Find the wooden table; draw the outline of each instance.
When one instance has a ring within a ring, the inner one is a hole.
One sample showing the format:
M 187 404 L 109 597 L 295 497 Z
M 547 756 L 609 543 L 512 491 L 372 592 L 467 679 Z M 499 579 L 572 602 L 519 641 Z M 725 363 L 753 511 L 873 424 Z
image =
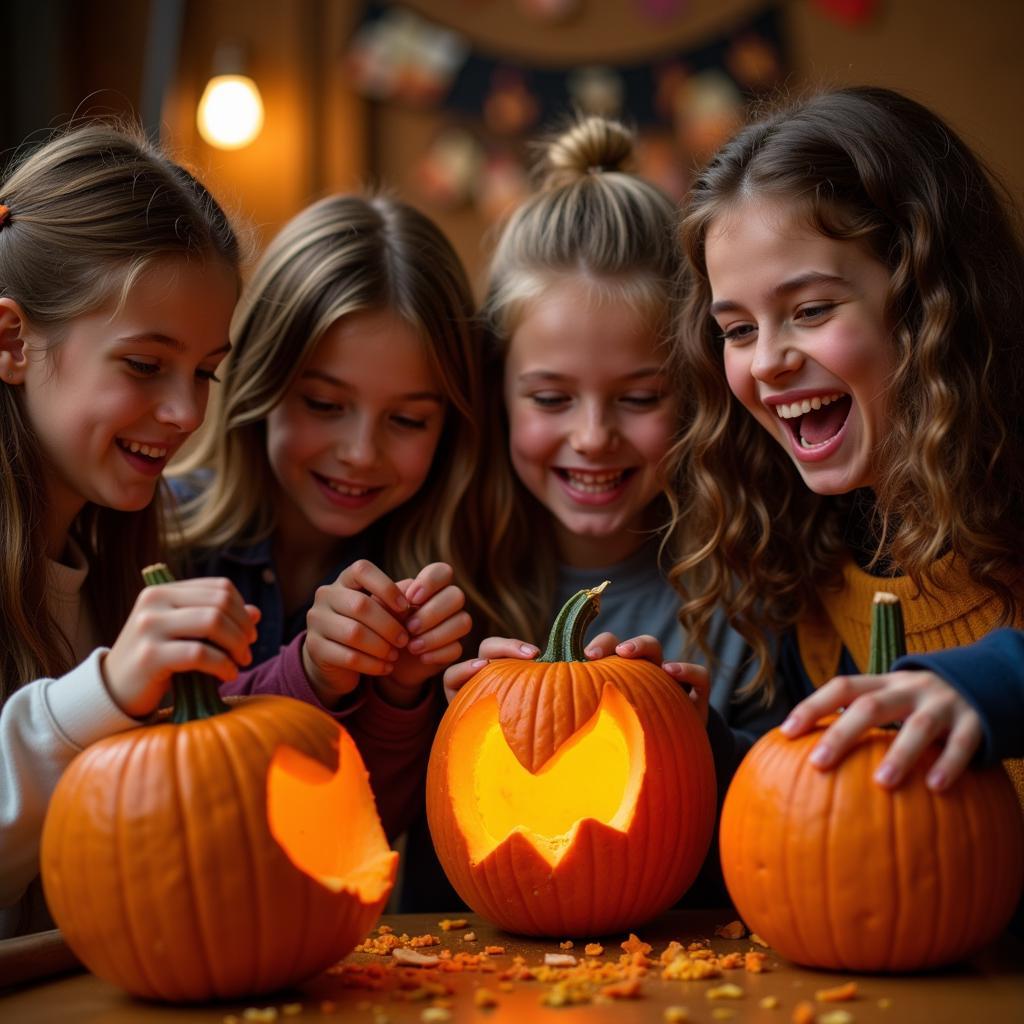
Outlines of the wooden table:
M 720 978 L 697 981 L 664 981 L 655 969 L 643 980 L 641 997 L 555 1009 L 541 1004 L 553 984 L 535 980 L 510 982 L 511 992 L 499 989 L 496 973 L 387 970 L 387 988 L 376 992 L 344 986 L 342 976 L 325 974 L 291 992 L 215 1005 L 176 1007 L 142 1003 L 78 968 L 55 932 L 0 943 L 0 1022 L 7 1024 L 119 1024 L 223 1022 L 232 1017 L 246 1024 L 246 1008 L 277 1008 L 279 1022 L 346 1020 L 378 1024 L 422 1021 L 431 999 L 408 1001 L 403 994 L 422 995 L 418 979 L 450 985 L 452 992 L 444 998 L 452 1021 L 484 1021 L 495 1024 L 571 1021 L 613 1024 L 663 1022 L 667 1006 L 687 1007 L 689 1021 L 788 1024 L 799 1001 L 811 1001 L 818 1016 L 840 1009 L 852 1015 L 855 1024 L 971 1024 L 976 1021 L 1024 1021 L 1024 944 L 1008 936 L 967 963 L 935 973 L 912 976 L 854 976 L 800 969 L 768 952 L 768 973 L 756 974 L 730 969 Z M 502 945 L 507 952 L 490 958 L 501 970 L 511 965 L 513 955 L 522 955 L 530 966 L 542 963 L 544 954 L 561 952 L 557 942 L 515 938 L 499 932 L 471 914 L 467 916 L 478 941 L 466 943 L 463 930 L 444 931 L 438 927 L 440 915 L 391 915 L 381 919 L 398 933 L 438 935 L 442 943 L 422 952 L 482 950 L 487 944 Z M 712 949 L 718 954 L 759 948 L 744 940 L 713 938 L 714 927 L 733 918 L 730 912 L 682 911 L 669 913 L 639 931 L 656 958 L 672 938 L 685 943 L 710 937 Z M 816 1003 L 816 991 L 856 980 L 859 995 L 852 1002 Z M 743 988 L 742 999 L 709 1000 L 705 993 L 726 982 Z M 497 993 L 498 1005 L 487 1010 L 474 1006 L 474 991 L 482 986 Z M 345 964 L 390 964 L 390 958 L 354 953 Z M 619 936 L 606 940 L 603 960 L 617 961 Z M 776 1008 L 761 1007 L 764 997 L 775 997 Z M 571 953 L 583 958 L 583 943 L 578 941 Z M 405 990 L 396 986 L 402 976 L 412 978 Z M 31 973 L 51 975 L 33 982 L 25 980 Z M 732 1016 L 715 1016 L 721 1010 L 733 1010 Z

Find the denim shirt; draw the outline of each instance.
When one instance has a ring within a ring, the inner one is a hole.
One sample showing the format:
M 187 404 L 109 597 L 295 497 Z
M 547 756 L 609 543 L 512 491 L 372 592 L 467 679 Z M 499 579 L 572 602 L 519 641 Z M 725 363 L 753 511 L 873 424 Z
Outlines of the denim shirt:
M 290 615 L 286 615 L 283 596 L 273 558 L 271 537 L 249 545 L 239 544 L 216 550 L 194 552 L 189 558 L 190 575 L 225 577 L 233 582 L 246 602 L 259 608 L 262 615 L 257 627 L 257 638 L 251 648 L 252 665 L 257 665 L 274 656 L 306 627 L 306 617 L 314 601 L 316 586 L 309 594 L 305 602 Z M 317 586 L 333 583 L 342 570 L 360 558 L 367 558 L 379 564 L 379 555 L 366 533 L 347 540 L 343 559 L 329 570 Z M 180 503 L 195 497 L 202 490 L 203 475 L 169 480 L 173 497 Z

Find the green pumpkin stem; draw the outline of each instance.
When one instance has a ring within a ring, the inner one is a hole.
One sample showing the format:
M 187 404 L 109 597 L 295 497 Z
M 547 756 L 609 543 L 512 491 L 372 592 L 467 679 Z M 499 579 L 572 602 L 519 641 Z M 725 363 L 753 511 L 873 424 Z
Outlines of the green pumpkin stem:
M 579 590 L 563 606 L 557 616 L 551 629 L 545 650 L 536 661 L 545 663 L 566 662 L 582 662 L 587 660 L 583 652 L 583 641 L 586 630 L 600 610 L 600 595 L 611 581 L 605 581 L 596 588 Z
M 173 710 L 170 720 L 174 725 L 211 717 L 229 711 L 231 707 L 218 695 L 219 680 L 212 676 L 198 672 L 176 673 L 172 681 Z M 175 579 L 165 564 L 159 563 L 143 569 L 142 574 L 147 587 L 171 582 Z
M 896 595 L 885 592 L 878 592 L 874 595 L 872 611 L 870 649 L 867 673 L 871 675 L 888 673 L 895 660 L 906 653 L 904 624 L 900 602 Z

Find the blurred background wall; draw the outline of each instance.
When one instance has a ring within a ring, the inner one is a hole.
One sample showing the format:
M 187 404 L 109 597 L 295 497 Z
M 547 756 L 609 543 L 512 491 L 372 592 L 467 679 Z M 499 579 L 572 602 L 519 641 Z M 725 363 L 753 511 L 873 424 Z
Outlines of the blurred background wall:
M 489 229 L 525 189 L 530 139 L 551 128 L 573 107 L 617 112 L 641 132 L 641 169 L 673 194 L 681 195 L 694 168 L 752 105 L 782 89 L 799 92 L 821 85 L 873 83 L 901 89 L 946 116 L 1002 177 L 1019 203 L 1024 192 L 1024 135 L 1020 128 L 1024 65 L 1018 53 L 1024 27 L 1024 3 L 1015 0 L 494 0 L 150 0 L 4 0 L 4 57 L 0 62 L 0 144 L 6 162 L 19 144 L 76 115 L 117 113 L 139 116 L 209 184 L 226 206 L 253 226 L 258 247 L 297 210 L 324 193 L 386 186 L 431 214 L 451 236 L 478 284 L 487 253 Z M 226 45 L 258 85 L 266 113 L 262 131 L 251 144 L 235 151 L 212 147 L 196 131 L 196 105 Z

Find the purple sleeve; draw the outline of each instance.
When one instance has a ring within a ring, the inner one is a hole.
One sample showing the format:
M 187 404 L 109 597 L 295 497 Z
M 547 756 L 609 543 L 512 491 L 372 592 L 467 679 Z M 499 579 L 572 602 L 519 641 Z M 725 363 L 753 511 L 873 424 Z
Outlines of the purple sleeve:
M 220 691 L 223 696 L 265 694 L 283 695 L 310 703 L 344 725 L 356 743 L 368 771 L 382 823 L 390 840 L 403 832 L 423 807 L 426 766 L 441 707 L 441 687 L 431 682 L 419 704 L 409 708 L 396 707 L 383 699 L 371 680 L 364 678 L 340 708 L 327 708 L 319 701 L 306 676 L 301 657 L 304 631 L 274 657 L 241 674 L 234 680 L 221 686 Z

